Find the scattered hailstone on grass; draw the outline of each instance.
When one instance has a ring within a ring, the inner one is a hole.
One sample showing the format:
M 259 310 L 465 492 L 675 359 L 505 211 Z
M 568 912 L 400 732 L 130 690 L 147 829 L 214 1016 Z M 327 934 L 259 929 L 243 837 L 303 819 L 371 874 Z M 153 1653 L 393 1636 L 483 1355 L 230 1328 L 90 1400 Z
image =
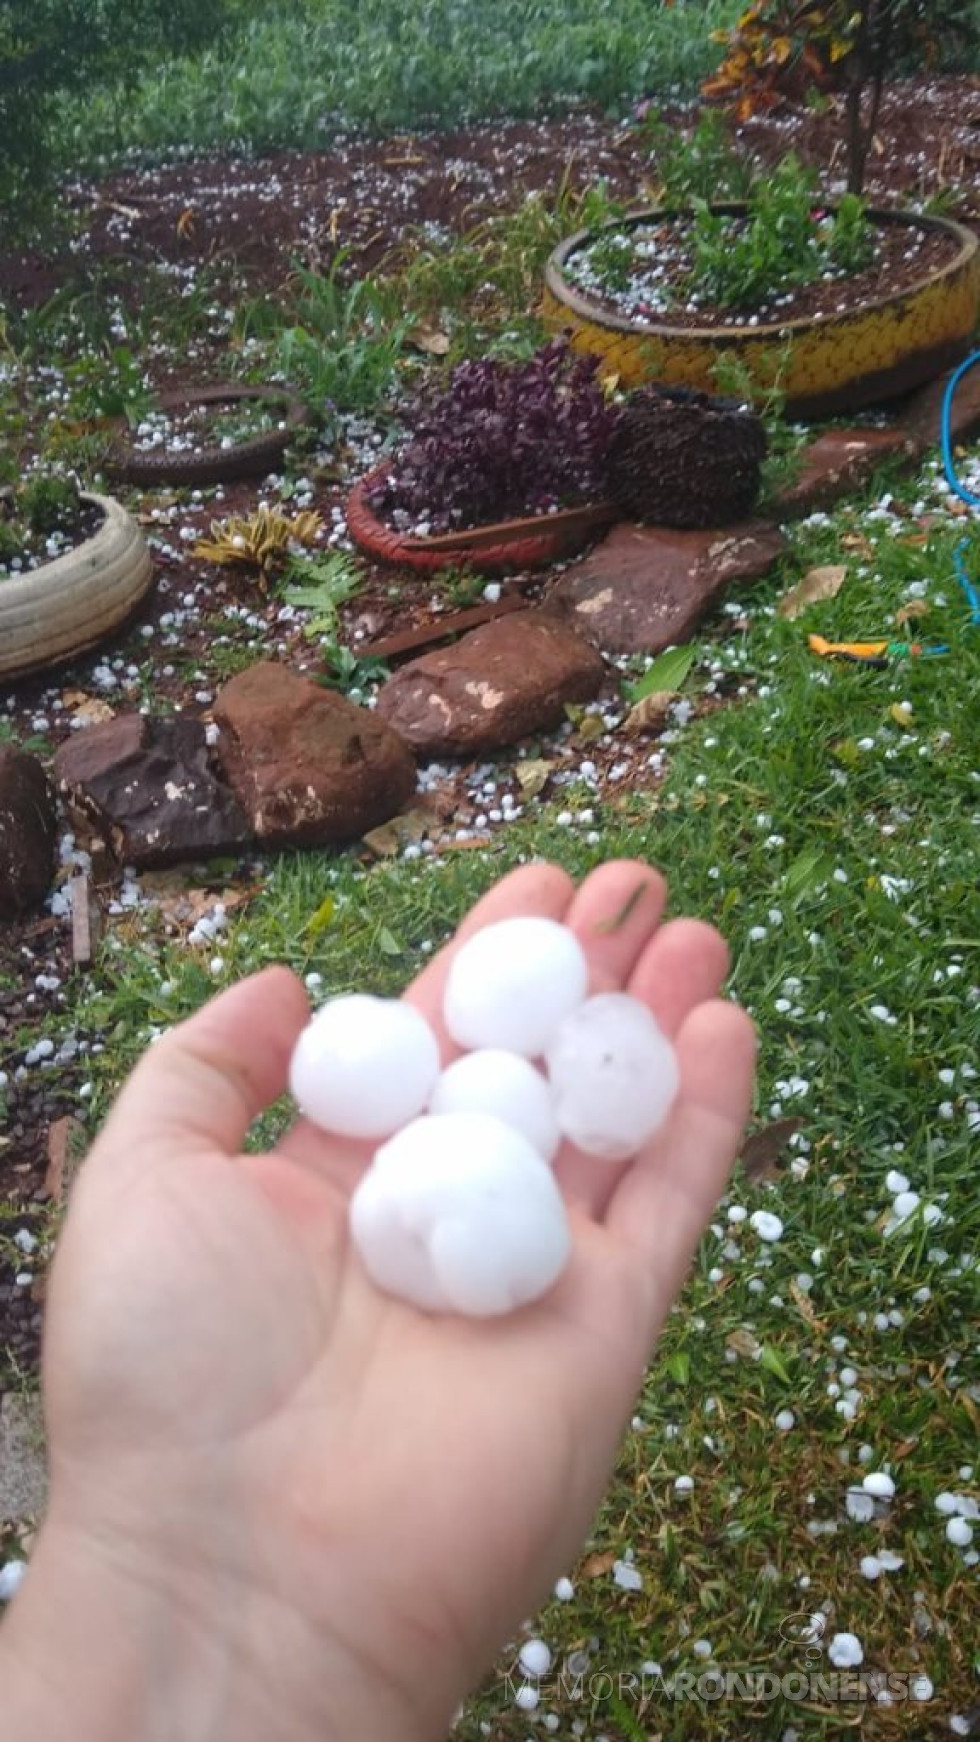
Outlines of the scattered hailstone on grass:
M 613 1567 L 613 1576 L 615 1584 L 620 1588 L 629 1591 L 640 1591 L 643 1587 L 643 1579 L 641 1574 L 632 1563 L 622 1560 L 616 1560 Z
M 774 1419 L 775 1426 L 782 1432 L 787 1432 L 791 1431 L 795 1424 L 795 1417 L 792 1411 L 788 1409 L 782 1409 L 777 1414 Z
M 563 1577 L 556 1582 L 553 1589 L 553 1593 L 556 1599 L 563 1602 L 567 1602 L 572 1600 L 574 1596 L 574 1587 L 570 1579 Z
M 304 1028 L 293 1052 L 290 1069 L 290 1089 L 303 1112 L 316 1124 L 338 1135 L 361 1139 L 389 1136 L 422 1112 L 433 1090 L 440 1068 L 438 1042 L 421 1013 L 407 1002 L 354 993 L 327 1001 Z
M 883 1472 L 870 1472 L 863 1477 L 862 1484 L 865 1491 L 876 1499 L 889 1500 L 894 1498 L 896 1491 L 894 1480 L 887 1474 Z
M 526 1674 L 538 1677 L 547 1675 L 552 1663 L 552 1654 L 546 1643 L 541 1638 L 533 1638 L 526 1641 L 522 1646 L 519 1653 L 519 1662 Z
M 526 1058 L 504 1050 L 487 1048 L 463 1055 L 443 1071 L 436 1084 L 429 1105 L 430 1113 L 439 1115 L 454 1112 L 482 1112 L 494 1115 L 521 1133 L 548 1163 L 552 1160 L 560 1143 L 560 1134 L 546 1080 Z
M 844 1669 L 859 1667 L 863 1660 L 863 1648 L 857 1636 L 849 1632 L 843 1632 L 834 1634 L 829 1644 L 828 1655 L 835 1668 Z
M 583 949 L 568 927 L 547 919 L 523 915 L 484 927 L 464 943 L 453 958 L 446 984 L 444 1014 L 449 1033 L 458 1044 L 469 1049 L 500 1048 L 532 1058 L 544 1053 L 563 1019 L 585 999 L 588 983 L 588 966 Z
M 973 1534 L 972 1525 L 963 1517 L 952 1517 L 946 1525 L 946 1536 L 952 1545 L 962 1548 L 968 1548 L 972 1542 Z
M 558 1123 L 563 1133 L 584 1152 L 608 1161 L 622 1161 L 636 1154 L 664 1123 L 680 1084 L 675 1052 L 646 1005 L 625 993 L 608 993 L 589 998 L 563 1020 L 545 1054 Z
M 558 1278 L 570 1254 L 570 1236 L 563 1201 L 551 1171 L 525 1138 L 501 1120 L 484 1113 L 453 1113 L 413 1120 L 380 1148 L 351 1200 L 351 1233 L 369 1275 L 380 1288 L 425 1310 L 488 1317 L 507 1313 L 542 1296 Z
M 770 1243 L 777 1242 L 782 1236 L 784 1229 L 784 1225 L 781 1219 L 774 1213 L 762 1210 L 757 1210 L 750 1216 L 750 1224 L 761 1240 Z

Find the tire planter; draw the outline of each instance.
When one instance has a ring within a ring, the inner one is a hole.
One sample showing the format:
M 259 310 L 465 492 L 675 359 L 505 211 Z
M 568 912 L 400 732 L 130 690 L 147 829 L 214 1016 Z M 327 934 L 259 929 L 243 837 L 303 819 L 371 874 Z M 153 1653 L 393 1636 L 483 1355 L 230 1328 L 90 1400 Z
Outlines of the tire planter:
M 368 490 L 385 476 L 388 468 L 382 466 L 360 480 L 348 497 L 345 513 L 349 535 L 362 550 L 383 561 L 405 565 L 430 574 L 448 566 L 464 564 L 481 573 L 494 574 L 546 565 L 581 550 L 596 531 L 620 517 L 612 503 L 587 504 L 543 516 L 526 517 L 428 537 L 407 536 L 390 527 L 375 514 L 368 501 Z
M 283 386 L 245 385 L 233 382 L 192 389 L 181 389 L 159 395 L 158 406 L 164 412 L 181 410 L 190 406 L 264 402 L 284 408 L 286 428 L 265 430 L 228 448 L 213 446 L 186 453 L 169 450 L 138 451 L 118 434 L 106 463 L 106 473 L 113 481 L 142 485 L 170 484 L 180 486 L 207 485 L 268 474 L 281 464 L 287 445 L 310 421 L 304 404 L 290 388 Z M 115 425 L 121 433 L 124 425 Z
M 95 645 L 127 618 L 151 586 L 153 570 L 151 554 L 137 523 L 114 498 L 83 492 L 82 500 L 101 509 L 104 517 L 99 529 L 80 545 L 27 574 L 0 580 L 0 678 L 19 677 L 68 659 Z
M 747 325 L 673 327 L 666 319 L 639 325 L 608 310 L 571 285 L 563 272 L 568 259 L 602 232 L 579 231 L 561 244 L 551 255 L 546 269 L 543 312 L 550 329 L 570 331 L 572 347 L 601 357 L 604 374 L 613 374 L 627 387 L 653 380 L 717 392 L 713 371 L 720 356 L 733 357 L 746 366 L 762 397 L 773 384 L 775 354 L 790 346 L 789 364 L 781 383 L 790 417 L 817 418 L 846 414 L 906 392 L 947 371 L 968 353 L 980 305 L 980 242 L 972 232 L 952 221 L 869 208 L 868 215 L 878 226 L 902 226 L 941 232 L 957 244 L 953 259 L 896 293 L 866 300 L 831 316 Z M 660 208 L 649 208 L 601 229 L 626 230 L 667 216 Z M 720 215 L 737 215 L 745 209 L 736 203 L 713 206 Z

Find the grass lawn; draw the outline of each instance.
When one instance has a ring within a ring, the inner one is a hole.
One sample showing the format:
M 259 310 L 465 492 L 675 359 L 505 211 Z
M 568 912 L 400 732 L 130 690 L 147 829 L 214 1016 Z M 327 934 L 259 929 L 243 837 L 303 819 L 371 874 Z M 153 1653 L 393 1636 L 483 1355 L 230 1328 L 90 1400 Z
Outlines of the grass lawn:
M 969 572 L 980 574 L 980 531 L 952 509 L 937 460 L 910 478 L 882 470 L 865 496 L 788 528 L 788 556 L 772 579 L 729 599 L 704 629 L 668 731 L 643 750 L 643 769 L 596 782 L 595 743 L 622 745 L 625 702 L 524 747 L 524 758 L 550 762 L 551 785 L 485 846 L 410 847 L 372 865 L 363 853 L 303 854 L 268 862 L 257 890 L 205 939 L 177 942 L 152 904 L 115 915 L 91 976 L 74 981 L 44 1034 L 97 1041 L 79 1108 L 93 1130 L 120 1080 L 154 1034 L 200 1005 L 213 989 L 273 960 L 293 965 L 316 997 L 356 987 L 393 993 L 413 975 L 482 889 L 517 862 L 547 856 L 579 876 L 605 857 L 636 854 L 668 873 L 673 908 L 717 923 L 732 944 L 731 992 L 754 1014 L 762 1040 L 756 1122 L 800 1121 L 735 1178 L 663 1337 L 592 1540 L 549 1606 L 527 1624 L 555 1656 L 539 1685 L 513 1669 L 517 1639 L 456 1726 L 461 1742 L 520 1742 L 550 1734 L 592 1742 L 836 1736 L 860 1724 L 869 1738 L 978 1734 L 977 1525 L 947 1537 L 952 1493 L 967 1522 L 978 1517 L 980 1406 L 977 1148 L 980 1131 L 980 731 L 980 635 L 954 571 L 954 548 L 966 537 Z M 563 6 L 384 5 L 310 1 L 249 24 L 241 60 L 162 69 L 137 90 L 120 128 L 100 95 L 66 119 L 92 150 L 318 143 L 328 122 L 385 128 L 593 99 L 694 79 L 710 56 L 706 30 L 741 8 L 570 0 Z M 384 404 L 405 359 L 372 350 L 394 308 L 453 315 L 454 355 L 510 332 L 532 342 L 527 295 L 554 232 L 530 203 L 521 220 L 408 263 L 402 287 L 377 292 L 378 328 L 369 342 L 354 316 L 329 355 L 365 416 Z M 1 407 L 12 442 L 41 429 L 63 372 L 70 396 L 37 440 L 78 459 L 85 398 L 140 381 L 143 358 L 182 352 L 209 317 L 206 285 L 192 306 L 133 322 L 128 351 L 89 341 L 72 320 L 12 328 Z M 810 629 L 836 640 L 919 634 L 949 651 L 872 670 L 820 661 L 806 647 Z M 826 1647 L 840 1633 L 858 1637 L 865 1671 L 892 1677 L 890 1697 L 838 1704 Z M 841 592 L 792 622 L 776 613 L 777 599 L 806 569 L 838 562 L 848 569 Z M 709 1672 L 782 1678 L 817 1668 L 826 1685 L 781 1689 L 746 1680 L 744 1696 L 715 1699 Z M 240 308 L 235 339 L 251 333 L 254 372 L 275 364 L 286 315 L 263 330 Z M 470 782 L 489 809 L 492 781 L 515 771 L 510 753 Z M 825 1648 L 819 1663 L 802 1631 L 818 1612 Z M 218 646 L 209 683 L 242 652 Z M 289 1114 L 278 1108 L 254 1135 L 264 1142 Z M 518 1428 L 533 1434 L 535 1399 L 525 1398 Z M 980 465 L 963 455 L 963 472 L 980 491 Z

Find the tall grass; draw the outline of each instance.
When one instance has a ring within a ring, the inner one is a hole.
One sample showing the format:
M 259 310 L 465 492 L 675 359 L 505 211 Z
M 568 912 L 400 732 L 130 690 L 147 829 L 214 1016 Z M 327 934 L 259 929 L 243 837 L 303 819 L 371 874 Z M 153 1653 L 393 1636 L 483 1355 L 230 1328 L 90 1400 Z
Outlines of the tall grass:
M 612 106 L 644 92 L 692 91 L 720 54 L 709 32 L 730 25 L 741 11 L 741 0 L 675 0 L 536 0 L 303 0 L 273 8 L 265 1 L 247 8 L 237 41 L 229 48 L 161 64 L 120 102 L 118 92 L 97 89 L 66 112 L 63 145 L 74 164 L 139 149 L 151 152 L 321 147 L 339 132 L 443 126 L 503 115 L 520 116 L 585 103 Z

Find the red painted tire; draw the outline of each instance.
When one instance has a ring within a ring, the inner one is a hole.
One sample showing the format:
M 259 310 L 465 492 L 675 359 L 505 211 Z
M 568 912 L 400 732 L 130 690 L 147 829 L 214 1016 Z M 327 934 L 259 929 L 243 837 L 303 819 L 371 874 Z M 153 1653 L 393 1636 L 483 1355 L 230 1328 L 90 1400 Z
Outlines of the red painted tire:
M 490 528 L 474 529 L 431 539 L 404 535 L 381 521 L 369 504 L 367 491 L 385 475 L 387 467 L 380 467 L 360 480 L 351 491 L 346 504 L 346 522 L 351 539 L 363 550 L 382 561 L 406 565 L 428 574 L 452 565 L 464 564 L 482 573 L 492 574 L 544 566 L 579 551 L 599 528 L 617 518 L 617 511 L 608 503 L 589 505 L 538 518 L 541 530 L 528 518 Z

